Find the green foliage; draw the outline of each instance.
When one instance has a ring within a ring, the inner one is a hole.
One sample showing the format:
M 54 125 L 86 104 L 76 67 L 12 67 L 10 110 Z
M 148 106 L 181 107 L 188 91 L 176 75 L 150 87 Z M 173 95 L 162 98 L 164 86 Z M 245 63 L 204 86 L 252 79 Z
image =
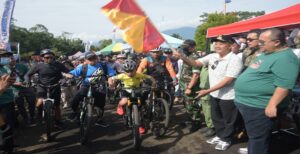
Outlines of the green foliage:
M 100 50 L 111 44 L 112 44 L 112 40 L 110 39 L 105 39 L 99 42 L 100 44 L 98 48 Z
M 175 38 L 177 38 L 183 40 L 183 39 L 182 35 L 181 37 L 180 34 L 176 33 L 173 33 L 171 36 Z
M 48 30 L 44 25 L 38 24 L 28 29 L 16 26 L 12 21 L 10 36 L 10 42 L 19 42 L 20 44 L 20 52 L 22 56 L 29 56 L 33 53 L 37 51 L 39 52 L 40 51 L 47 48 L 51 49 L 55 52 L 57 56 L 64 55 L 70 55 L 78 51 L 82 51 L 84 50 L 83 41 L 79 39 L 69 39 L 71 34 L 67 32 L 63 32 L 61 36 L 56 37 L 51 33 Z
M 207 19 L 204 20 L 207 22 L 205 22 L 201 25 L 197 27 L 195 35 L 195 40 L 197 44 L 197 49 L 202 50 L 204 50 L 206 46 L 206 36 L 207 30 L 208 28 L 218 26 L 227 24 L 232 23 L 238 21 L 238 19 L 236 15 L 234 14 L 227 14 L 225 15 L 221 13 L 213 13 L 208 15 Z
M 225 14 L 225 15 L 222 13 L 204 13 L 201 15 L 200 16 L 200 21 L 203 23 L 197 27 L 195 35 L 195 40 L 197 44 L 197 49 L 202 50 L 206 49 L 206 37 L 207 29 L 211 27 L 214 27 L 228 24 L 239 21 L 244 20 L 246 20 L 255 17 L 260 16 L 265 14 L 265 11 L 250 12 L 246 11 L 240 11 L 236 12 L 230 12 Z

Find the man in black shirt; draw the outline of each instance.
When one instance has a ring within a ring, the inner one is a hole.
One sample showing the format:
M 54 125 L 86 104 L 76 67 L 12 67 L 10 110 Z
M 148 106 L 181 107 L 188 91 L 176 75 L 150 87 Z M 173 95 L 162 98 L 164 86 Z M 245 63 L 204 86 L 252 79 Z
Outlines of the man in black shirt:
M 25 76 L 25 82 L 28 83 L 30 82 L 30 78 L 33 74 L 37 73 L 39 75 L 38 82 L 38 83 L 46 86 L 53 85 L 57 84 L 63 76 L 62 75 L 63 72 L 66 73 L 69 71 L 64 65 L 54 60 L 54 54 L 50 49 L 46 49 L 41 51 L 41 56 L 43 59 L 43 63 L 39 63 L 31 68 L 27 74 Z M 57 125 L 60 125 L 61 113 L 59 105 L 60 105 L 61 92 L 60 85 L 58 85 L 58 86 L 50 88 L 50 98 L 54 99 L 55 100 L 54 104 L 55 108 L 55 120 Z M 42 107 L 43 100 L 47 95 L 47 89 L 39 85 L 37 87 L 37 98 L 38 98 L 36 106 L 39 108 L 39 111 L 42 111 L 41 105 Z

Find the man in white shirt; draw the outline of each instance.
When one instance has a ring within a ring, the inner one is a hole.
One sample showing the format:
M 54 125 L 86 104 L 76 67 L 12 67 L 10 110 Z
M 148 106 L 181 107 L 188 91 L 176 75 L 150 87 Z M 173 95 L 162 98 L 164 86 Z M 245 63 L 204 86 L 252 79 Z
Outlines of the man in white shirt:
M 238 111 L 233 102 L 235 93 L 234 94 L 233 85 L 235 80 L 243 69 L 243 64 L 241 59 L 235 54 L 231 52 L 231 48 L 234 41 L 230 36 L 220 36 L 212 40 L 215 44 L 215 52 L 197 60 L 196 61 L 189 59 L 179 52 L 176 52 L 175 55 L 179 57 L 186 63 L 192 66 L 208 66 L 210 88 L 208 89 L 199 91 L 199 97 L 206 96 L 204 95 L 210 94 L 211 98 L 212 119 L 215 127 L 216 136 L 206 141 L 207 143 L 212 144 L 217 144 L 214 149 L 221 150 L 227 150 L 231 144 L 233 137 L 235 124 L 238 116 Z

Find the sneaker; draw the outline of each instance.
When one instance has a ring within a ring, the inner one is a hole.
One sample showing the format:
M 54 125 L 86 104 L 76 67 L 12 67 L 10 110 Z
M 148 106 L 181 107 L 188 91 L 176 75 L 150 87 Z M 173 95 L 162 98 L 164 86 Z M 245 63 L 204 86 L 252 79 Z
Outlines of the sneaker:
M 95 125 L 105 128 L 111 126 L 109 124 L 102 120 L 98 120 L 95 124 Z
M 209 128 L 208 131 L 207 131 L 203 134 L 205 138 L 206 137 L 211 137 L 215 135 L 216 134 L 214 130 Z
M 118 106 L 117 109 L 117 114 L 121 116 L 123 116 L 124 115 L 124 111 L 122 106 Z
M 190 129 L 190 133 L 192 133 L 200 129 L 201 125 L 199 121 L 192 121 L 192 127 Z
M 216 136 L 212 138 L 205 141 L 209 144 L 217 144 L 222 140 L 218 137 Z
M 139 127 L 139 132 L 140 134 L 144 134 L 145 132 L 145 128 L 143 127 Z
M 217 145 L 215 147 L 216 150 L 220 150 L 223 151 L 228 149 L 231 144 L 230 140 L 229 142 L 221 141 L 219 141 Z
M 239 148 L 238 153 L 241 154 L 248 154 L 248 148 L 246 147 L 244 148 Z

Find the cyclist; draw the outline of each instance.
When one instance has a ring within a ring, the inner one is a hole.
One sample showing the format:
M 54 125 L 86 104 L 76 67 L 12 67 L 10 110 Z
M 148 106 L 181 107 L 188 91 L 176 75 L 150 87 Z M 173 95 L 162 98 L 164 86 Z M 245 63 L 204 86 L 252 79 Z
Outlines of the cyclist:
M 67 77 L 67 78 L 71 78 L 76 77 L 74 78 L 82 77 L 83 81 L 79 89 L 71 100 L 71 102 L 70 103 L 73 111 L 74 112 L 70 114 L 69 119 L 71 120 L 75 120 L 78 114 L 78 108 L 79 104 L 87 94 L 88 92 L 89 86 L 93 81 L 99 84 L 96 85 L 98 86 L 92 86 L 92 94 L 94 98 L 94 105 L 98 108 L 96 108 L 98 112 L 98 119 L 96 123 L 96 125 L 103 127 L 108 127 L 109 125 L 102 120 L 102 116 L 103 116 L 106 97 L 106 80 L 108 80 L 101 77 L 105 76 L 113 76 L 116 74 L 114 70 L 108 65 L 104 63 L 99 63 L 97 55 L 93 52 L 86 52 L 85 55 L 85 64 L 81 65 L 80 65 L 73 70 L 68 73 L 63 75 Z M 102 78 L 98 81 L 97 79 L 98 76 Z
M 162 79 L 162 75 L 168 75 L 169 78 L 169 75 L 172 79 L 174 84 L 177 84 L 176 74 L 172 64 L 169 58 L 163 55 L 160 48 L 157 48 L 152 50 L 150 55 L 146 57 L 141 61 L 139 66 L 137 70 L 138 73 L 144 73 L 145 70 L 147 72 L 145 73 L 153 77 L 158 81 L 161 81 Z
M 142 80 L 146 79 L 150 79 L 152 82 L 152 87 L 155 87 L 156 83 L 154 78 L 151 77 L 151 76 L 136 72 L 136 62 L 135 62 L 132 60 L 125 60 L 125 61 L 122 65 L 125 72 L 116 76 L 112 77 L 108 79 L 108 84 L 109 82 L 110 87 L 113 87 L 115 79 L 116 80 L 121 80 L 124 85 L 125 89 L 139 88 L 142 81 Z M 122 116 L 123 115 L 124 115 L 123 107 L 127 102 L 130 95 L 127 91 L 126 92 L 125 90 L 121 92 L 121 99 L 119 102 L 117 109 L 117 113 Z M 145 133 L 145 129 L 142 127 L 140 127 L 139 130 L 141 134 L 144 134 Z
M 25 76 L 25 84 L 31 83 L 30 82 L 30 77 L 36 73 L 38 74 L 38 84 L 36 88 L 37 92 L 37 100 L 38 98 L 36 105 L 38 108 L 39 115 L 41 118 L 42 112 L 42 107 L 43 99 L 46 98 L 47 94 L 47 88 L 40 86 L 39 84 L 46 85 L 54 85 L 59 83 L 59 81 L 63 78 L 62 73 L 66 73 L 69 71 L 64 65 L 59 62 L 58 63 L 55 59 L 55 54 L 49 49 L 45 49 L 41 51 L 41 56 L 43 60 L 43 62 L 37 64 L 30 69 Z M 50 88 L 50 98 L 54 99 L 55 100 L 54 104 L 55 108 L 55 125 L 61 128 L 63 125 L 61 121 L 61 113 L 60 106 L 61 92 L 60 85 L 58 85 L 55 87 Z

